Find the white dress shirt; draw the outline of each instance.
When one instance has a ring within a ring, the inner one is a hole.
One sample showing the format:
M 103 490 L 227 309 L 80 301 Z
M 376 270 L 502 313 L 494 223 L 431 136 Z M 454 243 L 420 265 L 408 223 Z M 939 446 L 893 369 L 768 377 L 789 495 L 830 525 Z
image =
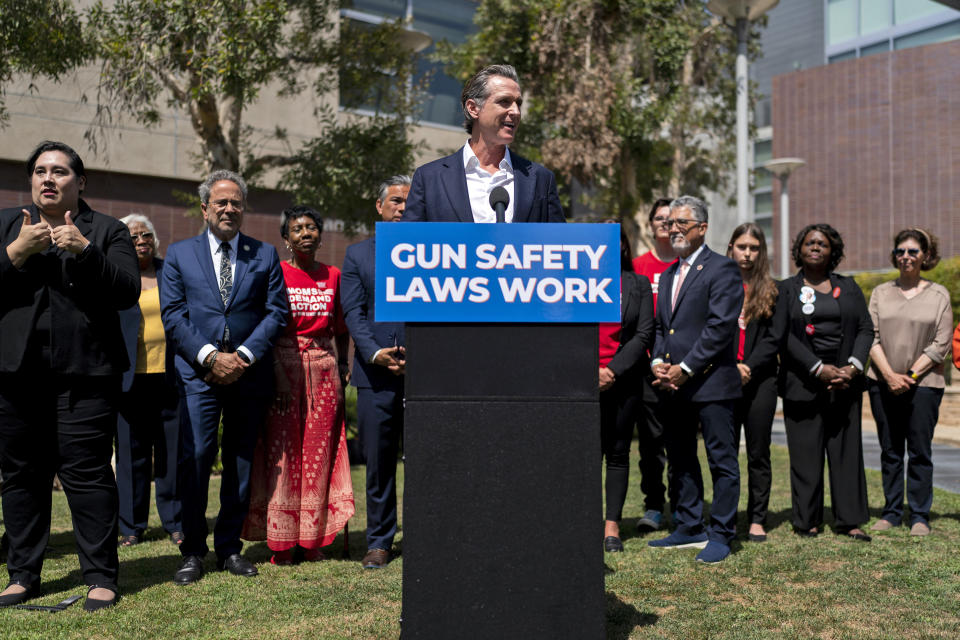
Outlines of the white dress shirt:
M 688 266 L 685 279 L 691 276 L 690 272 L 696 260 L 703 250 L 706 245 L 702 244 L 697 249 L 686 258 L 678 257 L 677 269 L 673 277 L 671 285 L 671 292 L 670 300 L 673 300 L 674 291 L 678 285 L 681 263 L 685 262 Z M 689 366 L 684 362 L 680 361 L 679 365 L 687 375 L 692 377 L 693 373 Z
M 210 249 L 213 268 L 217 281 L 218 286 L 220 283 L 220 269 L 222 246 L 221 248 L 222 241 L 212 234 L 208 228 L 206 234 Z M 237 233 L 227 242 L 230 247 L 230 254 L 231 282 L 235 283 L 238 247 L 239 247 L 239 233 Z M 208 355 L 218 349 L 212 344 L 208 344 L 203 346 L 197 356 L 196 361 L 202 366 Z M 245 346 L 241 345 L 236 350 L 245 354 L 251 364 L 256 360 L 255 356 Z
M 515 178 L 509 148 L 505 149 L 504 157 L 499 164 L 497 173 L 491 174 L 479 166 L 479 160 L 473 151 L 468 141 L 463 148 L 463 160 L 469 198 L 474 222 L 481 223 L 496 223 L 496 214 L 489 202 L 490 193 L 497 187 L 502 187 L 506 189 L 510 198 L 505 211 L 505 222 L 512 222 L 514 214 L 514 191 Z

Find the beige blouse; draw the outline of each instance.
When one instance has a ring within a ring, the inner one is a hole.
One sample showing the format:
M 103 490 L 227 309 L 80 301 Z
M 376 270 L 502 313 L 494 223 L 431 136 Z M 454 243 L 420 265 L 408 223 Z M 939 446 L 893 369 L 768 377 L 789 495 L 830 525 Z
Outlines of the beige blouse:
M 875 287 L 870 299 L 869 310 L 874 326 L 874 345 L 880 344 L 893 371 L 904 374 L 912 366 L 920 354 L 925 354 L 936 364 L 918 379 L 918 386 L 940 388 L 945 387 L 943 361 L 950 354 L 953 323 L 949 292 L 942 285 L 931 283 L 911 299 L 907 299 L 892 280 Z M 867 376 L 875 380 L 883 377 L 872 364 Z

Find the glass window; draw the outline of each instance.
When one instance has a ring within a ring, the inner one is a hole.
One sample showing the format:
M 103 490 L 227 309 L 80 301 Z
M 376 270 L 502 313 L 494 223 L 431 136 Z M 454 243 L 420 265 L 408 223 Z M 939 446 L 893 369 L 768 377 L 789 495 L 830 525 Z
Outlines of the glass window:
M 835 55 L 829 57 L 828 63 L 833 63 L 857 58 L 856 50 L 850 51 Z
M 899 50 L 919 46 L 952 40 L 960 38 L 960 20 L 898 38 L 894 42 L 894 48 Z
M 932 0 L 894 0 L 894 23 L 898 25 L 920 18 L 947 10 L 947 7 L 940 3 Z
M 891 25 L 891 0 L 861 0 L 860 5 L 860 35 L 868 35 L 875 32 L 889 28 Z
M 754 165 L 755 169 L 754 178 L 754 189 L 760 189 L 772 186 L 772 175 L 761 166 L 772 158 L 772 140 L 759 140 L 754 143 Z
M 858 34 L 858 5 L 857 0 L 828 0 L 828 15 L 827 19 L 828 25 L 827 44 L 831 45 L 855 38 Z
M 347 4 L 346 8 L 381 16 L 398 17 L 404 17 L 406 14 L 406 0 L 354 0 Z
M 773 199 L 772 192 L 755 193 L 754 200 L 754 210 L 755 220 L 766 216 L 772 216 L 773 212 Z
M 455 44 L 463 43 L 469 35 L 475 31 L 473 16 L 477 6 L 473 0 L 414 0 L 414 28 L 428 33 L 435 42 L 446 40 Z M 455 126 L 462 125 L 462 115 L 459 101 L 462 88 L 462 82 L 444 73 L 442 65 L 429 61 L 429 57 L 435 50 L 435 44 L 422 52 L 417 74 L 418 79 L 431 72 L 427 98 L 422 106 L 421 119 L 426 122 Z
M 860 53 L 860 57 L 865 57 L 874 54 L 888 52 L 890 49 L 890 45 L 889 41 L 885 40 L 879 43 L 861 48 Z
M 768 259 L 771 265 L 774 264 L 772 260 L 775 246 L 773 242 L 773 221 L 772 214 L 768 215 L 762 216 L 755 216 L 755 222 L 761 229 L 763 231 L 768 249 Z

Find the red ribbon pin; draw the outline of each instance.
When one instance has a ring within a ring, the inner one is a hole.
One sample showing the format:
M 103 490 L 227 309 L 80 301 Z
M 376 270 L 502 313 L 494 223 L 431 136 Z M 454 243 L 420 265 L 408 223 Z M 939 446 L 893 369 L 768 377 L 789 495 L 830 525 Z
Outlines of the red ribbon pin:
M 832 297 L 836 299 L 837 298 L 839 298 L 841 291 L 841 290 L 839 286 L 838 286 L 833 289 L 832 293 Z
M 815 331 L 815 327 L 811 324 L 807 324 L 805 328 L 805 332 L 810 336 L 814 335 Z

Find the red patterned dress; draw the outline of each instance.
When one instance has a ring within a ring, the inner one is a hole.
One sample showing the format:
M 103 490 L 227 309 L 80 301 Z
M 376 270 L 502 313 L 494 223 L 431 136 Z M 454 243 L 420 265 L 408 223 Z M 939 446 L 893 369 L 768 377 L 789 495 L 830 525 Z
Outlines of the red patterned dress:
M 286 551 L 298 546 L 310 550 L 329 545 L 355 512 L 345 434 L 343 397 L 334 337 L 346 333 L 340 302 L 340 270 L 323 264 L 309 273 L 283 262 L 282 266 L 290 307 L 287 330 L 274 349 L 275 367 L 285 375 L 291 390 L 292 402 L 285 412 L 272 406 L 252 461 L 250 506 L 242 537 L 248 540 L 266 540 L 271 551 Z

